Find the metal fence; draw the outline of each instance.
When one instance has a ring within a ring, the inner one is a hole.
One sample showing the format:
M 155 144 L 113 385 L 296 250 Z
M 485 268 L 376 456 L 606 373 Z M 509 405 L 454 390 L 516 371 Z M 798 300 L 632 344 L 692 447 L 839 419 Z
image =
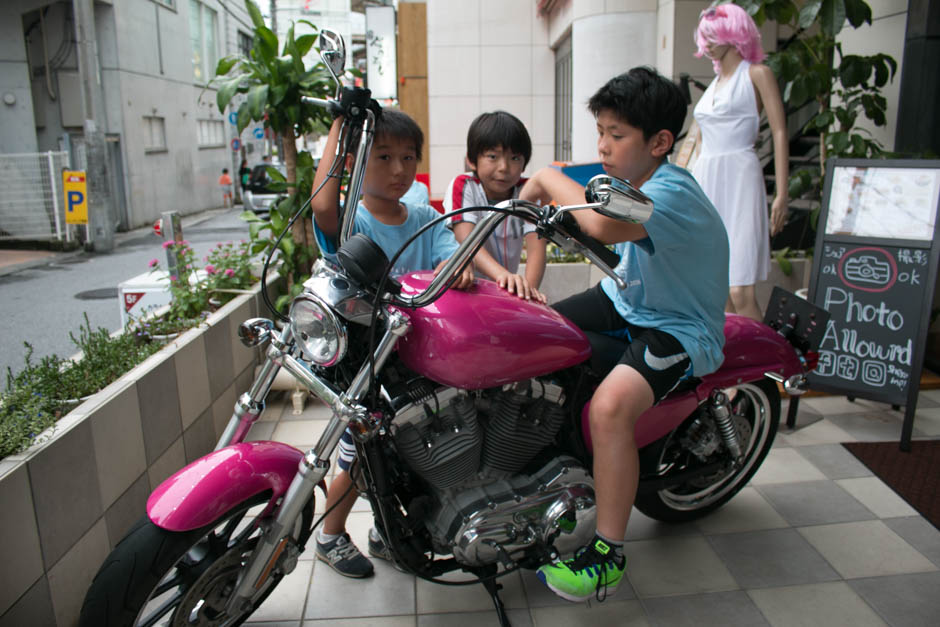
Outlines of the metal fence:
M 70 239 L 65 219 L 62 172 L 69 167 L 68 152 L 48 152 L 42 153 L 0 154 L 0 181 L 4 182 L 0 195 L 0 240 L 56 240 Z

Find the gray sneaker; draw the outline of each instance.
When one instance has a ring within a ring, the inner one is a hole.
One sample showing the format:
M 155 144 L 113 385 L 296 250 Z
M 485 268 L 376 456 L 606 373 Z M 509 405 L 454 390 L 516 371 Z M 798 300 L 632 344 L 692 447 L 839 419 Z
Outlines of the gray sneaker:
M 370 530 L 368 538 L 368 550 L 370 556 L 391 562 L 398 571 L 403 572 L 407 572 L 395 559 L 381 535 L 374 526 Z
M 352 542 L 348 534 L 344 533 L 329 543 L 321 543 L 317 538 L 316 547 L 316 555 L 318 559 L 325 562 L 337 572 L 344 576 L 354 578 L 363 578 L 371 576 L 374 572 L 372 563 L 359 550 Z
M 384 540 L 375 527 L 372 527 L 369 532 L 368 541 L 368 550 L 370 556 L 381 559 L 394 562 L 394 559 Z

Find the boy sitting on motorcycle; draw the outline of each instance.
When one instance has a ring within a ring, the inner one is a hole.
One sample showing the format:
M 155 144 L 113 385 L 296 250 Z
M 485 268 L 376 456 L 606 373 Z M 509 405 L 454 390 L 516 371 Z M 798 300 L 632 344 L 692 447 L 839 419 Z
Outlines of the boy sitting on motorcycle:
M 439 215 L 431 206 L 402 203 L 401 198 L 409 189 L 414 181 L 423 142 L 423 131 L 409 116 L 399 111 L 384 108 L 376 120 L 375 137 L 365 172 L 361 200 L 356 210 L 354 231 L 368 235 L 390 259 L 417 230 Z M 349 472 L 356 451 L 351 435 L 347 430 L 340 442 L 338 463 L 341 470 L 329 487 L 326 509 L 335 508 L 327 516 L 317 536 L 316 556 L 342 575 L 350 577 L 367 577 L 373 573 L 373 564 L 354 546 L 345 530 L 345 522 L 358 496 Z M 330 174 L 331 160 L 328 156 L 335 154 L 343 119 L 339 117 L 333 122 L 312 188 L 317 189 L 323 180 L 328 179 L 311 202 L 316 240 L 325 258 L 335 260 L 339 228 L 336 201 L 340 177 Z M 433 268 L 438 270 L 457 249 L 457 241 L 442 221 L 427 231 L 405 249 L 392 270 L 392 275 Z M 466 288 L 473 283 L 473 269 L 468 266 L 454 282 L 453 287 Z M 381 539 L 370 534 L 370 553 L 374 556 L 387 558 Z
M 588 105 L 596 120 L 599 156 L 606 173 L 626 179 L 653 200 L 655 210 L 645 225 L 624 223 L 589 210 L 572 212 L 582 231 L 605 244 L 615 244 L 621 260 L 616 269 L 628 287 L 621 292 L 609 277 L 593 288 L 557 303 L 554 307 L 585 331 L 623 337 L 625 346 L 618 363 L 602 381 L 591 399 L 589 418 L 594 450 L 593 472 L 596 492 L 597 529 L 595 537 L 568 560 L 540 567 L 538 577 L 559 596 L 574 602 L 613 592 L 623 576 L 626 561 L 622 550 L 626 528 L 638 485 L 639 463 L 633 429 L 639 416 L 686 378 L 715 371 L 722 361 L 724 307 L 728 294 L 728 239 L 720 217 L 690 173 L 666 161 L 685 119 L 687 106 L 679 87 L 649 68 L 635 68 L 611 80 L 593 95 Z M 537 171 L 519 194 L 524 200 L 574 204 L 584 201 L 584 187 L 553 168 Z

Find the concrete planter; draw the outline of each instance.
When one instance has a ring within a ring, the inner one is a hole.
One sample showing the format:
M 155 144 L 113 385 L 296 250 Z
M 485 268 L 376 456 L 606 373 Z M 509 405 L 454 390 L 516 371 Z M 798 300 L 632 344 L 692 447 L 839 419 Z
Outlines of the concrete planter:
M 265 311 L 258 286 L 252 293 L 239 296 L 208 317 L 206 324 L 186 332 L 118 380 L 88 399 L 57 423 L 50 436 L 23 453 L 0 461 L 0 566 L 0 627 L 31 625 L 75 626 L 84 595 L 102 561 L 143 513 L 149 493 L 176 470 L 212 450 L 232 412 L 237 396 L 251 384 L 260 349 L 247 349 L 237 340 L 237 326 L 244 320 Z
M 548 303 L 552 304 L 594 285 L 606 275 L 596 267 L 589 263 L 550 263 L 546 265 L 540 290 L 548 299 Z M 525 269 L 524 263 L 519 266 L 518 274 L 524 275 Z

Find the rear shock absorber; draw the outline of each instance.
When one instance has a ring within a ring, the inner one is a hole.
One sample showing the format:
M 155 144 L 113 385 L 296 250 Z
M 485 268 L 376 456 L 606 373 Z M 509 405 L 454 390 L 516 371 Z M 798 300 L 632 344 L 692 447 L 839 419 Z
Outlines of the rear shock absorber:
M 742 454 L 740 443 L 731 415 L 731 410 L 728 396 L 722 391 L 718 389 L 713 389 L 710 395 L 708 407 L 709 411 L 717 426 L 722 439 L 735 460 L 741 459 Z

